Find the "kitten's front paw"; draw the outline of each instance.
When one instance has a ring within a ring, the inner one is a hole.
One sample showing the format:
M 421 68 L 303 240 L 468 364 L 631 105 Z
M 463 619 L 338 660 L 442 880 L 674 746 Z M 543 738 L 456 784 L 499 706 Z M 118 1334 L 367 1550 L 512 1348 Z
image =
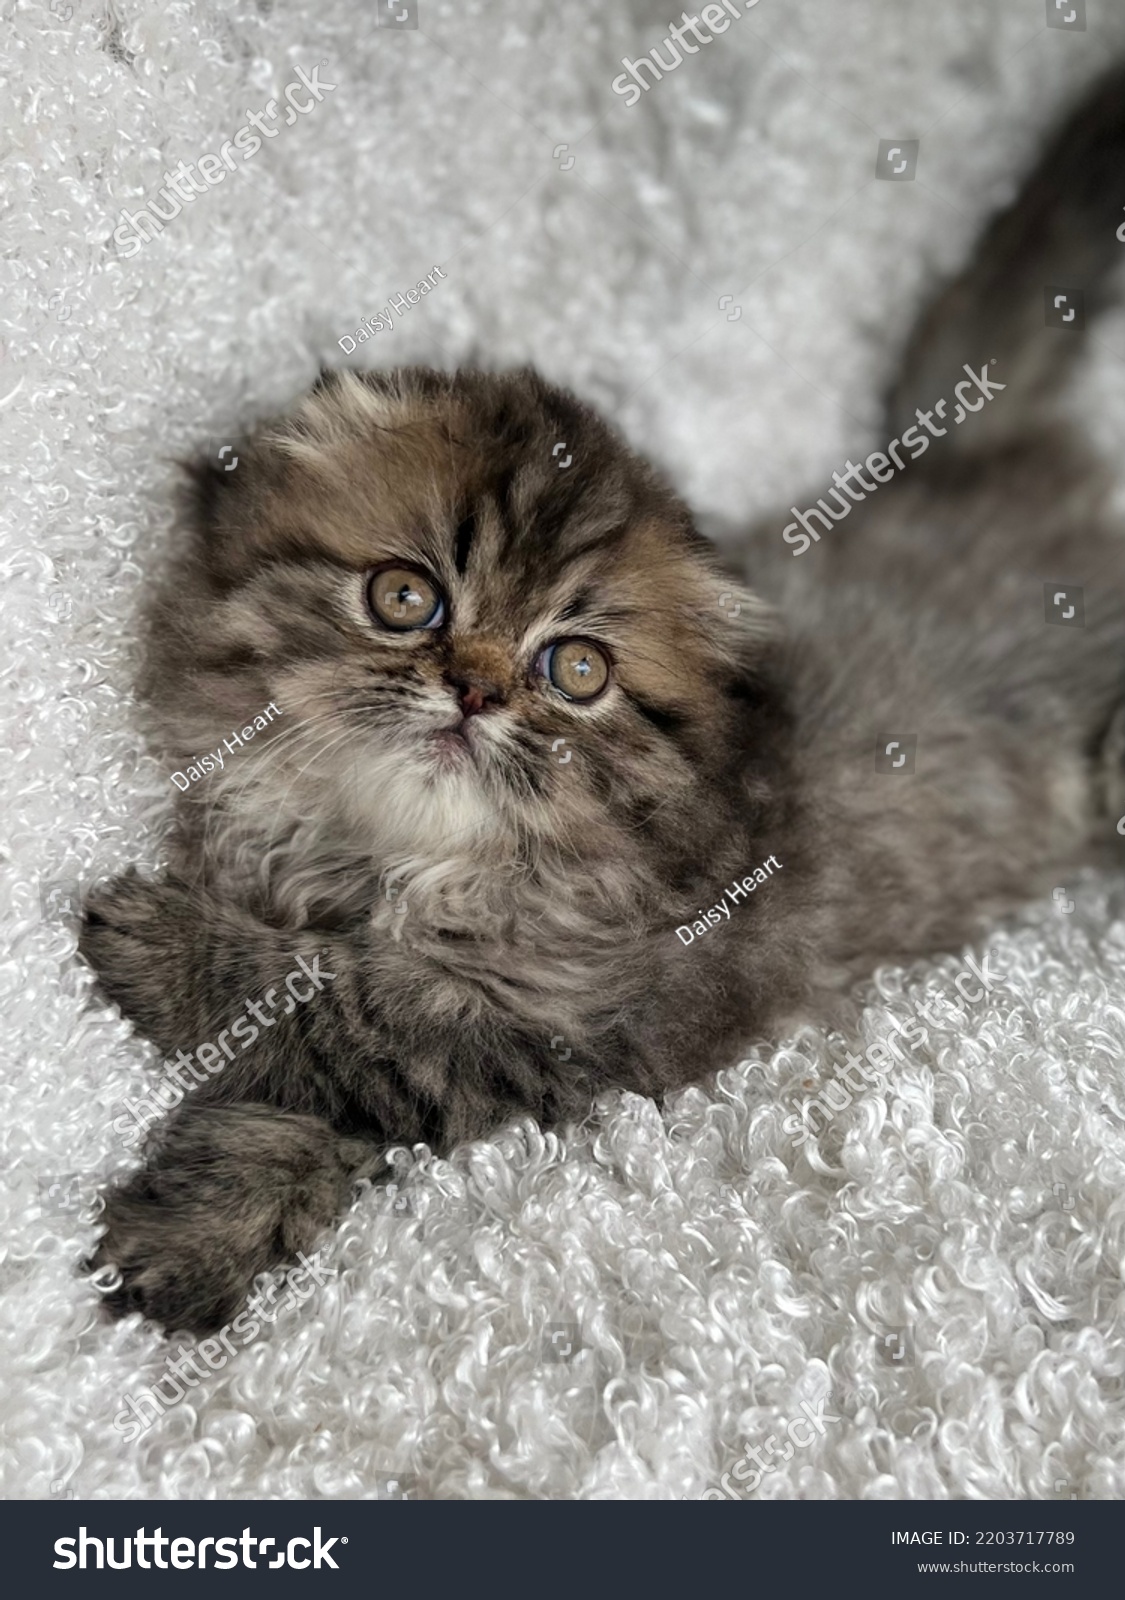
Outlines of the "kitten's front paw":
M 85 904 L 79 940 L 80 951 L 97 973 L 102 990 L 141 1030 L 166 1049 L 176 1044 L 177 974 L 182 973 L 191 930 L 190 909 L 186 892 L 174 886 L 141 878 L 135 870 L 93 891 Z
M 256 1275 L 280 1265 L 295 1266 L 314 1246 L 317 1236 L 346 1206 L 359 1178 L 372 1176 L 385 1164 L 377 1147 L 362 1140 L 339 1137 L 328 1124 L 312 1116 L 279 1112 L 265 1104 L 190 1109 L 162 1127 L 148 1166 L 106 1197 L 106 1230 L 89 1265 L 91 1270 L 113 1267 L 121 1274 L 121 1285 L 106 1297 L 109 1308 L 116 1316 L 138 1311 L 171 1331 L 183 1329 L 204 1334 L 232 1322 L 240 1310 Z
M 248 1265 L 229 1253 L 223 1261 L 214 1251 L 224 1243 L 214 1219 L 206 1228 L 211 1237 L 210 1245 L 201 1247 L 201 1219 L 175 1218 L 124 1193 L 109 1197 L 107 1204 L 107 1229 L 87 1267 L 92 1271 L 113 1268 L 121 1275 L 120 1287 L 105 1296 L 105 1304 L 116 1317 L 138 1311 L 170 1332 L 179 1328 L 206 1333 L 233 1320 L 243 1301 L 252 1275 Z

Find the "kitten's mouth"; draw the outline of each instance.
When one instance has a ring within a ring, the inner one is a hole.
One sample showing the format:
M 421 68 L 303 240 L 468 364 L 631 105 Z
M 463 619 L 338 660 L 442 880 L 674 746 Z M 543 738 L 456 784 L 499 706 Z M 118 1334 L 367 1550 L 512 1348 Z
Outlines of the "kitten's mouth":
M 428 735 L 428 742 L 434 750 L 440 767 L 457 767 L 465 762 L 473 760 L 474 746 L 471 721 L 463 719 L 458 723 L 439 730 Z

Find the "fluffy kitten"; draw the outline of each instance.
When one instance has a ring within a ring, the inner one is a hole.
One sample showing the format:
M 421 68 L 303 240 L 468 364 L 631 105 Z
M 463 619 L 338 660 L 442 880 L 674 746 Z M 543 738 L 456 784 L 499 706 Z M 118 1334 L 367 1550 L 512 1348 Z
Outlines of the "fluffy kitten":
M 999 911 L 1057 881 L 1071 865 L 1116 850 L 1125 680 L 1125 537 L 1105 520 L 1103 472 L 1046 408 L 1082 340 L 1043 321 L 1046 285 L 1081 284 L 1091 315 L 1115 257 L 1125 151 L 1125 82 L 1118 73 L 1058 136 L 1019 202 L 989 230 L 977 261 L 922 322 L 889 410 L 888 438 L 953 388 L 966 362 L 1005 386 L 987 407 L 870 495 L 797 561 L 781 537 L 784 513 L 746 538 L 746 587 L 725 571 L 680 501 L 588 408 L 531 373 L 327 373 L 297 410 L 237 445 L 238 468 L 196 473 L 188 549 L 155 614 L 149 691 L 170 769 L 184 772 L 206 750 L 223 756 L 182 794 L 165 877 L 126 876 L 89 901 L 81 945 L 108 994 L 167 1055 L 218 1039 L 222 1054 L 153 1136 L 143 1170 L 110 1196 L 98 1260 L 122 1271 L 116 1310 L 138 1309 L 171 1327 L 213 1329 L 235 1315 L 253 1276 L 306 1250 L 393 1141 L 447 1150 L 521 1112 L 549 1124 L 581 1115 L 607 1085 L 653 1094 L 704 1076 L 881 960 L 958 946 Z M 1085 627 L 1046 625 L 1046 582 L 1085 587 Z M 768 857 L 778 865 L 715 926 L 703 913 Z M 907 733 L 918 738 L 914 773 L 880 771 L 876 746 Z M 278 992 L 299 961 L 323 975 L 320 990 L 274 1014 Z M 235 1052 L 227 1034 L 257 996 L 261 1026 Z

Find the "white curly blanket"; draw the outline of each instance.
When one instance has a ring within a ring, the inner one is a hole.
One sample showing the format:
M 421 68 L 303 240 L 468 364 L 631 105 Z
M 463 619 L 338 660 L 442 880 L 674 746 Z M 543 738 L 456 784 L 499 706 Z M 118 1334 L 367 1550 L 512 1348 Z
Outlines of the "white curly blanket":
M 709 1490 L 756 1497 L 1110 1497 L 1125 1494 L 1125 895 L 1115 878 L 1071 885 L 988 944 L 993 989 L 958 1013 L 938 999 L 926 1044 L 834 1115 L 818 1145 L 797 1150 L 785 1123 L 832 1075 L 824 1036 L 772 1043 L 668 1107 L 613 1095 L 565 1142 L 522 1127 L 443 1162 L 405 1158 L 401 1189 L 364 1195 L 321 1257 L 331 1277 L 235 1353 L 204 1356 L 176 1402 L 163 1338 L 136 1318 L 113 1325 L 76 1269 L 97 1233 L 89 1196 L 133 1158 L 111 1124 L 157 1072 L 156 1053 L 91 996 L 65 902 L 75 883 L 135 861 L 153 866 L 174 789 L 143 747 L 131 694 L 138 592 L 171 533 L 171 458 L 291 399 L 361 326 L 439 265 L 430 292 L 361 345 L 352 361 L 533 363 L 603 407 L 718 522 L 787 504 L 849 453 L 878 445 L 876 394 L 932 277 L 962 259 L 982 218 L 1006 196 L 1052 111 L 1125 45 L 1125 14 L 1075 34 L 1043 28 L 1043 5 L 905 7 L 896 0 L 764 0 L 629 107 L 609 87 L 615 74 L 666 36 L 672 3 L 420 0 L 418 29 L 374 26 L 411 6 L 139 0 L 57 0 L 5 9 L 5 297 L 0 402 L 12 486 L 3 527 L 4 1009 L 0 1489 L 9 1497 L 697 1497 Z M 953 988 L 967 953 L 951 951 L 928 968 L 879 975 L 859 1050 Z M 1122 323 L 1096 331 L 1082 402 L 1095 435 L 1118 440 L 1125 411 Z M 916 182 L 874 181 L 878 139 L 921 138 Z M 175 209 L 159 199 L 165 172 L 211 155 L 216 176 Z M 282 90 L 319 70 L 323 98 L 286 122 Z M 121 219 L 154 199 L 171 216 L 143 246 Z M 255 152 L 227 143 L 273 100 L 280 106 Z

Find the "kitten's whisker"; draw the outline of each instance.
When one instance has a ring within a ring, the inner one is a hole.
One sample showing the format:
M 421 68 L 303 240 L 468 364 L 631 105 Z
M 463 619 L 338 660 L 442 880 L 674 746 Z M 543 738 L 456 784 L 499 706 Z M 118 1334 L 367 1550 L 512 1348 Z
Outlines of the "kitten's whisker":
M 351 734 L 353 728 L 349 725 L 343 729 L 338 738 L 330 738 L 327 743 L 320 747 L 298 771 L 284 790 L 276 805 L 274 815 L 279 813 L 283 803 L 299 780 L 314 762 L 324 757 L 328 752 L 344 742 Z M 362 708 L 342 708 L 325 714 L 318 722 L 324 723 L 364 716 Z M 271 832 L 270 836 L 271 840 L 275 835 Z
M 212 815 L 223 806 L 225 801 L 238 798 L 249 784 L 261 773 L 262 766 L 273 756 L 277 756 L 283 747 L 291 743 L 309 726 L 337 714 L 331 710 L 305 719 L 294 726 L 280 732 L 265 747 L 265 754 L 250 764 L 221 790 L 216 800 L 205 803 L 207 809 Z
M 200 854 L 200 874 L 206 865 L 207 857 L 206 847 L 225 818 L 237 814 L 238 803 L 251 785 L 261 780 L 266 769 L 272 762 L 275 766 L 296 742 L 313 726 L 321 727 L 347 714 L 337 708 L 305 718 L 270 741 L 262 755 L 220 793 L 217 799 L 208 805 L 203 837 L 203 849 Z M 267 846 L 273 842 L 276 834 L 270 833 Z

